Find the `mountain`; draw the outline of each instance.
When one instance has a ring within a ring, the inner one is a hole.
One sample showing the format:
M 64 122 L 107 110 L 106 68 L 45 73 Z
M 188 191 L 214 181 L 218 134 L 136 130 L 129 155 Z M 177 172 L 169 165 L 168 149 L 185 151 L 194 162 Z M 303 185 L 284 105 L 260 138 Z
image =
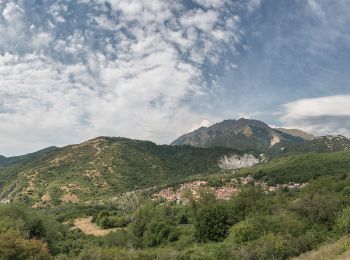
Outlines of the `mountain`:
M 350 139 L 344 136 L 340 135 L 336 135 L 332 136 L 333 135 L 328 135 L 326 136 L 316 137 L 313 141 L 309 143 L 309 147 L 314 150 L 318 152 L 329 152 L 338 151 L 346 149 L 350 149 Z
M 123 192 L 181 181 L 196 175 L 205 175 L 219 171 L 218 160 L 225 155 L 239 154 L 236 150 L 228 148 L 215 148 L 205 149 L 187 146 L 181 146 L 157 145 L 151 142 L 122 138 L 100 137 L 81 144 L 52 149 L 47 153 L 39 152 L 41 156 L 28 155 L 26 161 L 20 160 L 0 169 L 0 200 L 24 198 L 34 203 L 43 203 L 58 204 L 63 201 L 69 202 L 86 201 L 93 199 L 112 198 Z
M 36 152 L 20 156 L 8 157 L 0 156 L 0 167 L 8 166 L 13 164 L 17 164 L 21 163 L 22 164 L 37 159 L 46 154 L 56 150 L 59 148 L 52 146 L 38 151 Z
M 322 136 L 316 137 L 312 140 L 301 144 L 292 144 L 288 146 L 284 147 L 283 153 L 297 153 L 314 152 L 319 153 L 332 152 L 341 151 L 345 150 L 350 149 L 350 139 L 344 136 L 340 135 L 328 135 L 326 136 Z
M 0 155 L 0 166 L 1 164 L 1 163 L 5 162 L 7 159 L 5 156 Z
M 273 129 L 263 122 L 256 120 L 251 120 L 242 118 L 238 120 L 226 120 L 208 127 L 202 127 L 188 134 L 183 135 L 174 141 L 171 145 L 189 145 L 197 147 L 219 147 L 217 146 L 233 148 L 242 151 L 247 151 L 268 152 L 271 148 L 278 149 L 288 143 L 302 143 L 306 141 L 301 137 L 289 134 L 282 131 Z
M 310 134 L 298 129 L 293 129 L 279 128 L 275 128 L 273 129 L 290 135 L 291 135 L 305 139 L 310 141 L 314 139 L 315 137 L 314 135 Z

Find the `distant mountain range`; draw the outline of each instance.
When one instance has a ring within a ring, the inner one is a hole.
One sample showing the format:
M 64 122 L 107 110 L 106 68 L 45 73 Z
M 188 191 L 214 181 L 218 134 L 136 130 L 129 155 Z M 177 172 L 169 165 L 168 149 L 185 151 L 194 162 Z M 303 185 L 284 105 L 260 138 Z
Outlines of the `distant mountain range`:
M 238 119 L 240 120 L 226 120 L 209 127 L 202 127 L 179 138 L 170 145 L 160 145 L 147 141 L 142 141 L 116 137 L 99 137 L 80 144 L 67 146 L 62 148 L 50 147 L 31 154 L 7 158 L 0 155 L 0 203 L 9 200 L 24 199 L 39 207 L 46 205 L 56 205 L 60 203 L 79 201 L 84 202 L 106 198 L 112 198 L 122 193 L 140 189 L 146 189 L 153 186 L 167 185 L 220 172 L 223 168 L 218 164 L 222 158 L 233 159 L 249 152 L 257 156 L 261 153 L 267 155 L 262 157 L 268 160 L 272 157 L 279 157 L 312 152 L 318 153 L 342 151 L 350 149 L 350 139 L 343 136 L 329 136 L 315 137 L 299 130 L 272 128 L 259 120 Z
M 312 152 L 332 152 L 350 149 L 350 139 L 344 136 L 338 135 L 332 136 L 330 135 L 317 137 L 303 131 L 296 129 L 276 128 L 272 128 L 263 122 L 256 120 L 252 120 L 242 118 L 238 120 L 226 120 L 208 127 L 202 127 L 190 133 L 184 135 L 175 140 L 171 145 L 187 145 L 204 148 L 213 147 L 226 147 L 235 149 L 244 152 L 250 151 L 257 153 L 265 153 L 271 156 L 286 155 L 293 153 Z
M 312 136 L 299 130 L 277 129 L 272 128 L 263 122 L 256 120 L 251 120 L 242 118 L 238 120 L 226 120 L 220 123 L 215 124 L 209 127 L 202 127 L 188 134 L 183 135 L 174 141 L 171 145 L 189 145 L 197 147 L 216 147 L 216 146 L 232 148 L 243 151 L 251 150 L 264 153 L 275 147 L 281 147 L 290 143 L 303 143 L 311 138 Z

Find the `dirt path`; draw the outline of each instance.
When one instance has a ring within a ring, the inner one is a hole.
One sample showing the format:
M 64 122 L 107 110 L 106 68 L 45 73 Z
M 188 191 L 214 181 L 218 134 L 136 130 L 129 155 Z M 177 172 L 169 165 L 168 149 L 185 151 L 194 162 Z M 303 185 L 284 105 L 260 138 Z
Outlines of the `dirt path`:
M 81 230 L 84 233 L 88 235 L 101 236 L 105 236 L 110 233 L 120 229 L 120 228 L 103 229 L 98 226 L 94 223 L 91 222 L 92 217 L 88 217 L 86 218 L 78 218 L 74 220 L 74 225 L 73 229 L 77 228 Z

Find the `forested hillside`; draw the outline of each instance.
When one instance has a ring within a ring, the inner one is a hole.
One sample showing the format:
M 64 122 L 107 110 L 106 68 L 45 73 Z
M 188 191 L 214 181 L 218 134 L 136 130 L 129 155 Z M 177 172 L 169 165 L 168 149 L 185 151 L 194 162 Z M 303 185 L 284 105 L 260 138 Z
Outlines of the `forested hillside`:
M 244 168 L 232 170 L 218 168 L 218 157 L 240 153 L 230 148 L 198 148 L 187 146 L 159 146 L 150 142 L 118 138 L 101 137 L 79 144 L 44 152 L 32 160 L 15 162 L 0 169 L 2 202 L 11 204 L 0 206 L 0 258 L 6 259 L 107 259 L 286 259 L 299 256 L 326 244 L 350 234 L 350 150 L 346 149 L 336 152 L 317 152 L 299 153 L 263 159 L 260 163 Z
M 28 200 L 33 203 L 42 202 L 42 197 L 46 198 L 50 197 L 49 203 L 58 204 L 64 195 L 68 199 L 83 201 L 96 200 L 105 197 L 112 197 L 124 192 L 185 180 L 196 175 L 204 176 L 220 170 L 218 163 L 219 158 L 224 155 L 239 154 L 236 150 L 225 148 L 217 148 L 205 149 L 186 146 L 178 147 L 163 145 L 157 145 L 151 142 L 134 140 L 123 138 L 110 138 L 100 137 L 78 145 L 73 145 L 62 148 L 50 149 L 26 156 L 19 157 L 18 161 L 8 162 L 7 167 L 0 168 L 0 196 L 2 200 Z

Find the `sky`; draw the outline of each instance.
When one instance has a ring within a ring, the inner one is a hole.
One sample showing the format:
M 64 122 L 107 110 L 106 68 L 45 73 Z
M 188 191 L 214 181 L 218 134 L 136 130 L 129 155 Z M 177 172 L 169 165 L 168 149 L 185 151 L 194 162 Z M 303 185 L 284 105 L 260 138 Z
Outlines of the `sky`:
M 334 134 L 350 135 L 350 0 L 120 0 L 0 0 L 0 154 L 8 156 L 27 153 L 53 145 L 60 146 L 80 142 L 98 136 L 121 136 L 130 138 L 150 140 L 160 144 L 167 144 L 183 134 L 202 126 L 207 126 L 225 119 L 237 119 L 242 117 L 261 120 L 270 125 L 301 129 L 317 135 Z

